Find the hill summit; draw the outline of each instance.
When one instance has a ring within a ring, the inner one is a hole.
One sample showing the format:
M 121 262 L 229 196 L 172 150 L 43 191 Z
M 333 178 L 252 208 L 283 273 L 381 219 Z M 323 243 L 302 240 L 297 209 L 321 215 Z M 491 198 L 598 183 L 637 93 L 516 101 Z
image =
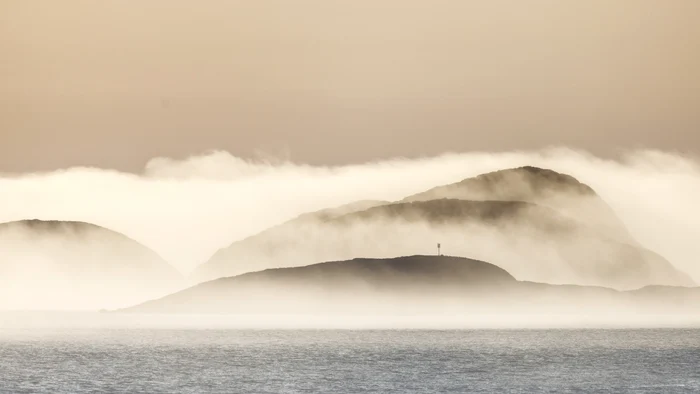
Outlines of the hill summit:
M 124 235 L 90 223 L 66 221 L 25 220 L 0 224 L 0 309 L 93 309 L 118 307 L 177 290 L 183 283 L 183 277 L 153 251 Z
M 357 258 L 347 261 L 337 261 L 321 263 L 301 267 L 270 269 L 212 281 L 200 284 L 172 295 L 127 309 L 131 312 L 226 313 L 283 313 L 291 307 L 295 312 L 315 310 L 321 300 L 330 309 L 347 307 L 353 305 L 371 309 L 370 303 L 392 298 L 410 297 L 416 303 L 415 295 L 424 294 L 426 299 L 434 296 L 438 293 L 447 294 L 493 290 L 516 283 L 516 279 L 504 270 L 490 263 L 461 257 L 416 255 L 386 259 Z

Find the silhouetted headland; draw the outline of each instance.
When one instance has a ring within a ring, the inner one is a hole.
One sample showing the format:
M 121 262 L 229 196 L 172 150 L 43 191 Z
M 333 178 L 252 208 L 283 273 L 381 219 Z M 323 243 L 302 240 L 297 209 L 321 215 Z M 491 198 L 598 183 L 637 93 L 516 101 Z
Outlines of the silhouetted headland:
M 409 256 L 389 259 L 357 259 L 322 263 L 302 267 L 271 269 L 203 283 L 166 297 L 122 310 L 122 312 L 153 313 L 278 314 L 410 314 L 433 313 L 560 313 L 665 311 L 700 312 L 700 304 L 692 304 L 700 299 L 700 289 L 667 288 L 657 297 L 649 296 L 647 289 L 625 292 L 599 287 L 547 284 L 518 281 L 506 271 L 490 263 L 466 258 L 445 256 Z

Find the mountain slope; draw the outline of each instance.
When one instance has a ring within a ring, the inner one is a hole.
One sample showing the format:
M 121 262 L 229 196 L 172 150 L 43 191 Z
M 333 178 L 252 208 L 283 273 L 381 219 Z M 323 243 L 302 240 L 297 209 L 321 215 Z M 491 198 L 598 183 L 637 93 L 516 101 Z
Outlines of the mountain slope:
M 0 309 L 88 309 L 111 308 L 129 304 L 145 298 L 165 294 L 182 287 L 183 277 L 153 251 L 126 236 L 98 226 L 81 222 L 27 220 L 0 224 Z
M 402 201 L 426 201 L 444 198 L 482 201 L 487 200 L 514 201 L 526 201 L 553 208 L 565 215 L 576 219 L 593 227 L 602 234 L 629 243 L 634 243 L 626 228 L 613 211 L 592 188 L 569 175 L 546 169 L 530 166 L 501 170 L 465 179 L 457 183 L 436 187 L 424 192 L 406 197 Z
M 601 235 L 596 229 L 547 207 L 523 201 L 471 201 L 450 199 L 404 202 L 378 206 L 329 219 L 310 220 L 277 227 L 235 243 L 219 252 L 195 271 L 195 280 L 202 281 L 269 268 L 307 265 L 315 261 L 341 260 L 361 256 L 388 257 L 397 254 L 419 254 L 434 250 L 435 244 L 440 242 L 448 253 L 474 256 L 479 259 L 491 261 L 509 271 L 518 279 L 551 283 L 593 285 L 629 289 L 654 284 L 691 285 L 690 278 L 677 270 L 661 257 L 645 249 Z
M 342 216 L 384 205 L 390 204 L 390 201 L 374 200 L 362 200 L 339 206 L 303 214 L 290 221 L 286 222 L 286 224 L 293 224 L 305 220 L 330 220 Z

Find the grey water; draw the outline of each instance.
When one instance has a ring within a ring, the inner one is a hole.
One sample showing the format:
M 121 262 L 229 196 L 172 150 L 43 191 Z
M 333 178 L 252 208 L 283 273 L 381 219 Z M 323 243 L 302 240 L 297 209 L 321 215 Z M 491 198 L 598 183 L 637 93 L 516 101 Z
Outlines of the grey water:
M 0 393 L 13 393 L 372 393 L 402 392 L 406 393 L 467 392 L 500 393 L 700 393 L 700 329 L 611 329 L 350 330 L 149 329 L 0 329 Z

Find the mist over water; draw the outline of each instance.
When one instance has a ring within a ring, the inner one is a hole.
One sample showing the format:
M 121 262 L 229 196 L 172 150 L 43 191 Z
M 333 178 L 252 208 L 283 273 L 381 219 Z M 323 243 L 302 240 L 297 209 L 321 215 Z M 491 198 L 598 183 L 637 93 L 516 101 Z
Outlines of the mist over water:
M 697 263 L 700 247 L 694 238 L 700 231 L 700 211 L 695 208 L 696 201 L 700 201 L 700 166 L 697 159 L 667 152 L 631 151 L 614 160 L 598 158 L 585 152 L 561 148 L 535 152 L 477 153 L 451 154 L 414 160 L 400 159 L 338 167 L 321 167 L 297 164 L 272 158 L 246 161 L 224 152 L 215 152 L 185 159 L 157 158 L 146 164 L 141 174 L 129 174 L 95 168 L 74 168 L 48 173 L 0 178 L 0 204 L 7 208 L 0 212 L 0 222 L 32 218 L 85 221 L 121 233 L 151 249 L 183 274 L 188 274 L 223 247 L 306 213 L 363 200 L 398 201 L 408 196 L 486 172 L 529 165 L 550 169 L 573 176 L 591 187 L 610 207 L 633 241 L 668 260 L 673 267 L 687 274 L 696 282 L 700 281 L 700 267 Z M 235 262 L 237 273 L 269 268 L 312 264 L 329 260 L 434 253 L 435 243 L 442 242 L 446 254 L 477 258 L 505 268 L 518 279 L 542 282 L 591 284 L 557 264 L 563 259 L 542 246 L 542 242 L 563 242 L 559 235 L 544 237 L 529 227 L 506 225 L 492 227 L 476 225 L 464 226 L 383 220 L 363 222 L 337 233 L 312 227 L 306 236 L 319 238 L 328 250 L 296 248 L 293 243 L 287 258 L 270 259 L 262 265 L 256 263 L 263 260 L 254 254 Z M 602 244 L 577 236 L 566 241 L 571 254 L 608 253 Z M 667 283 L 663 272 L 651 273 L 660 284 Z M 134 301 L 139 292 L 134 286 L 125 289 Z M 122 300 L 104 307 L 125 307 L 128 302 Z M 168 294 L 161 292 L 148 295 L 143 301 Z M 42 264 L 35 264 L 35 270 L 41 274 Z M 26 301 L 25 309 L 35 309 Z
M 544 0 L 226 1 L 73 1 L 0 0 L 0 394 L 71 393 L 617 393 L 631 394 L 700 393 L 700 29 L 698 0 L 570 1 Z
M 656 152 L 635 152 L 618 161 L 603 160 L 580 152 L 558 149 L 536 153 L 458 154 L 418 160 L 398 160 L 324 169 L 284 162 L 247 162 L 221 152 L 185 160 L 153 159 L 139 175 L 95 169 L 77 169 L 0 179 L 0 222 L 33 218 L 82 221 L 97 224 L 24 222 L 0 226 L 0 392 L 35 393 L 72 392 L 185 393 L 216 392 L 526 392 L 609 391 L 626 393 L 697 392 L 700 387 L 699 289 L 661 286 L 632 290 L 643 284 L 677 284 L 700 279 L 697 244 L 700 184 L 697 160 Z M 568 174 L 591 186 L 604 201 L 558 194 L 546 203 L 571 208 L 568 212 L 524 202 L 401 201 L 406 197 L 486 172 L 530 164 Z M 237 240 L 239 246 L 214 277 L 253 272 L 185 288 L 198 280 L 188 273 Z M 525 281 L 605 285 L 609 287 L 552 285 Z M 445 256 L 435 256 L 435 243 L 441 242 Z M 330 259 L 374 258 L 316 264 Z M 117 311 L 65 311 L 125 308 Z

